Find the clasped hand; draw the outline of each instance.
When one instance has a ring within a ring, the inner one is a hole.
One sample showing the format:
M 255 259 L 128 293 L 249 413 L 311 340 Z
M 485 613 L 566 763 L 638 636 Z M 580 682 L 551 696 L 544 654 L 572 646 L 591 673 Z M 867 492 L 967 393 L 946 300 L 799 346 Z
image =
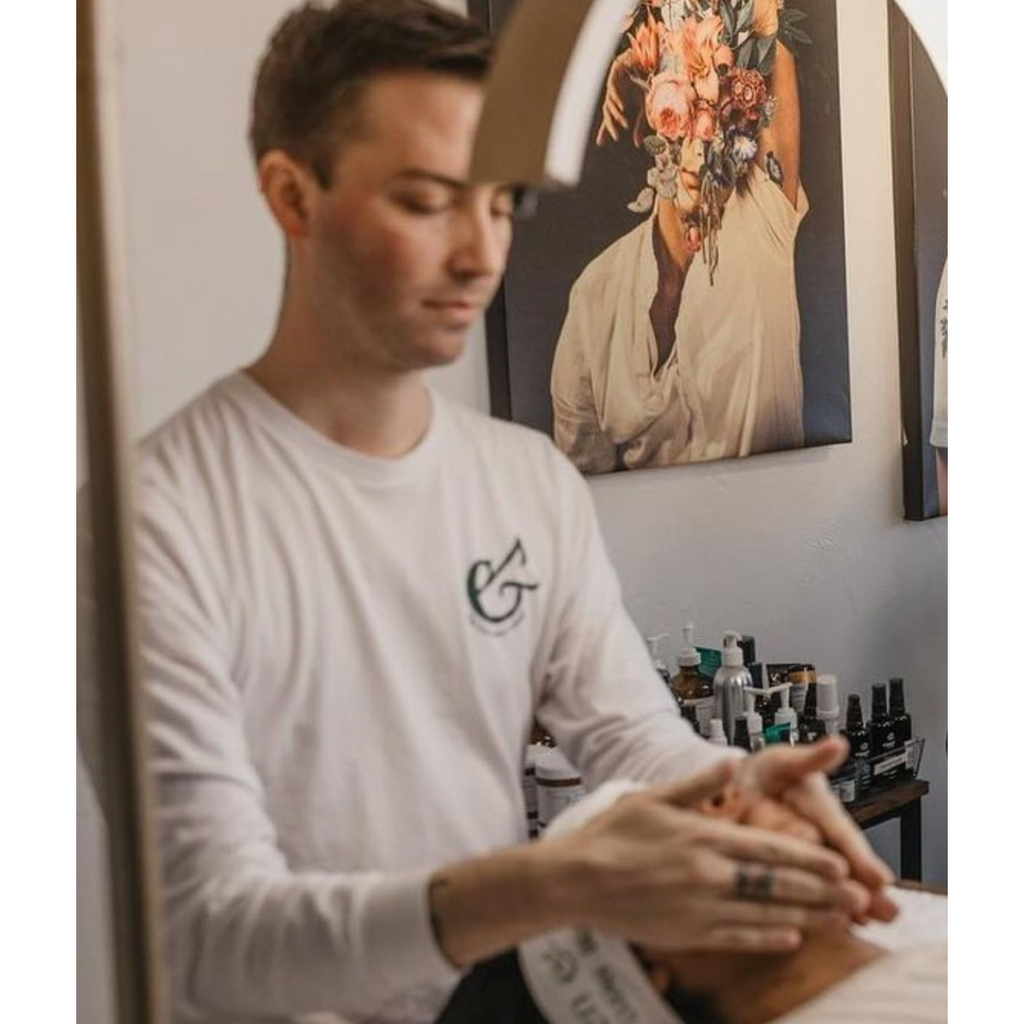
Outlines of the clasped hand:
M 804 932 L 866 920 L 868 916 L 889 920 L 897 910 L 881 889 L 892 877 L 827 787 L 823 773 L 846 758 L 846 741 L 832 738 L 810 747 L 770 749 L 740 761 L 726 760 L 691 779 L 627 795 L 575 833 L 554 841 L 564 846 L 579 870 L 579 884 L 587 890 L 588 920 L 580 922 L 655 948 L 780 952 L 798 947 Z

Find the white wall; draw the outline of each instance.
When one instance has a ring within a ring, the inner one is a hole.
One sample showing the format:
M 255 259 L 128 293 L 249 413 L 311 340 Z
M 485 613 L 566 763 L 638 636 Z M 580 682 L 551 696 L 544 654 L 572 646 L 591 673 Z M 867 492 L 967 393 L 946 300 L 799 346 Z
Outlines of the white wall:
M 599 515 L 633 615 L 646 632 L 673 632 L 690 617 L 706 639 L 733 625 L 757 636 L 763 660 L 809 660 L 838 674 L 843 689 L 867 694 L 871 683 L 902 673 L 917 729 L 928 737 L 923 774 L 934 786 L 925 804 L 925 875 L 936 882 L 946 879 L 946 523 L 913 524 L 902 521 L 898 373 L 890 168 L 885 0 L 838 0 L 839 14 L 854 442 L 850 445 L 711 465 L 638 472 L 593 480 Z M 153 426 L 211 380 L 253 357 L 270 337 L 283 264 L 280 244 L 256 192 L 244 139 L 251 75 L 263 41 L 292 0 L 114 0 L 120 26 L 118 53 L 131 280 L 132 334 L 137 344 L 137 417 L 140 432 Z M 104 875 L 95 802 L 79 780 L 79 1022 L 103 1024 L 110 1018 L 100 894 Z M 437 387 L 454 398 L 487 409 L 486 364 L 482 332 L 477 332 L 463 361 L 437 375 Z M 895 829 L 889 825 L 872 836 L 888 858 L 894 859 Z

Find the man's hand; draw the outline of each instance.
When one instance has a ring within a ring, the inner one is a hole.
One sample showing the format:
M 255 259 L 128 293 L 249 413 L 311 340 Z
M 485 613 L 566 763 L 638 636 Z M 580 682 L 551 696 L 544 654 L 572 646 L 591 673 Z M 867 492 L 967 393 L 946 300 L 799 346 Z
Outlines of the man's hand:
M 618 141 L 619 131 L 628 128 L 628 122 L 626 117 L 623 94 L 629 82 L 628 51 L 614 59 L 607 75 L 604 98 L 602 105 L 602 121 L 596 137 L 596 145 L 603 145 L 607 140 Z
M 569 835 L 539 845 L 573 868 L 564 874 L 568 895 L 567 919 L 573 923 L 595 927 L 648 946 L 674 949 L 778 952 L 796 948 L 804 931 L 845 925 L 861 908 L 862 892 L 847 881 L 848 863 L 835 852 L 798 838 L 710 817 L 691 809 L 705 799 L 723 792 L 739 768 L 731 759 L 689 780 L 624 796 L 607 811 Z
M 873 852 L 863 833 L 828 787 L 825 774 L 842 764 L 848 756 L 848 746 L 844 738 L 830 737 L 808 746 L 773 745 L 740 762 L 736 780 L 740 804 L 736 820 L 758 827 L 771 829 L 812 840 L 817 836 L 847 859 L 853 879 L 867 890 L 870 901 L 866 910 L 868 916 L 889 922 L 898 914 L 898 906 L 883 892 L 883 887 L 894 880 L 892 872 Z

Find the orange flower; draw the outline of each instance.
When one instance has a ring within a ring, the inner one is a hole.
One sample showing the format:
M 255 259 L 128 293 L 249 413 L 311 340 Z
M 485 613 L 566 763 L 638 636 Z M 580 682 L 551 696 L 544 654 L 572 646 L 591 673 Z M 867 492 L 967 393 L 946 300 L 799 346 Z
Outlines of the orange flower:
M 667 139 L 679 139 L 690 133 L 693 104 L 696 98 L 692 85 L 686 76 L 665 72 L 654 77 L 647 92 L 645 107 L 647 119 L 653 130 Z
M 719 81 L 718 68 L 730 68 L 734 62 L 732 50 L 718 40 L 723 28 L 722 19 L 717 14 L 700 19 L 693 16 L 686 19 L 681 27 L 672 33 L 669 42 L 670 47 L 680 59 L 687 75 L 692 82 L 697 95 L 708 102 L 717 103 L 719 95 Z
M 639 26 L 635 33 L 628 36 L 634 67 L 645 74 L 651 74 L 658 69 L 660 58 L 660 40 L 661 26 L 649 14 L 647 22 Z

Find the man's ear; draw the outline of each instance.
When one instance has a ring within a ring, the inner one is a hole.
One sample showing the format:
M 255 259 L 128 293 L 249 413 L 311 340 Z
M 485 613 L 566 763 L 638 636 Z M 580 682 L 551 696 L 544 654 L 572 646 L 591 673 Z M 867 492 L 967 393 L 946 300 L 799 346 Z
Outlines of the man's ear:
M 260 188 L 275 219 L 288 238 L 301 238 L 308 234 L 310 226 L 310 216 L 315 197 L 313 193 L 319 186 L 309 169 L 282 150 L 276 149 L 263 154 L 258 165 Z

